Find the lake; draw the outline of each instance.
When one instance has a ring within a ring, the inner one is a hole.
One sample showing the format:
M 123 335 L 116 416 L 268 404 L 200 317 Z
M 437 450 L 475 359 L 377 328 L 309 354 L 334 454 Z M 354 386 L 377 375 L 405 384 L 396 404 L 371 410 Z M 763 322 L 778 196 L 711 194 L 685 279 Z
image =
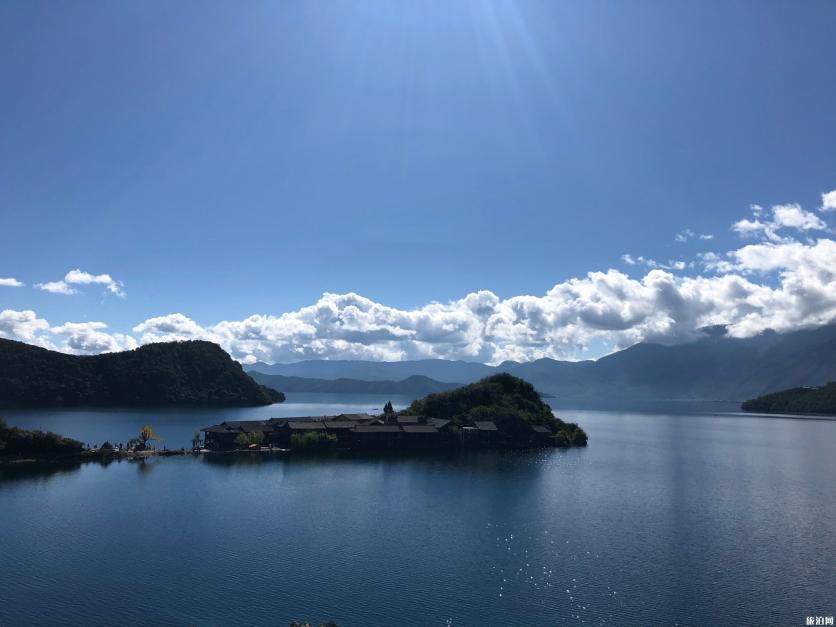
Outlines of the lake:
M 320 458 L 295 455 L 193 456 L 66 466 L 20 464 L 0 469 L 0 625 L 60 624 L 287 625 L 292 619 L 335 620 L 339 626 L 630 625 L 804 625 L 806 616 L 836 615 L 836 421 L 726 414 L 719 407 L 686 411 L 560 410 L 560 417 L 580 423 L 591 438 L 587 449 L 522 452 L 467 451 L 428 455 L 338 454 Z M 52 429 L 87 442 L 126 441 L 143 423 L 151 423 L 170 448 L 188 446 L 194 430 L 221 420 L 366 411 L 381 407 L 386 398 L 292 394 L 284 405 L 232 410 L 95 410 L 2 412 L 11 424 Z

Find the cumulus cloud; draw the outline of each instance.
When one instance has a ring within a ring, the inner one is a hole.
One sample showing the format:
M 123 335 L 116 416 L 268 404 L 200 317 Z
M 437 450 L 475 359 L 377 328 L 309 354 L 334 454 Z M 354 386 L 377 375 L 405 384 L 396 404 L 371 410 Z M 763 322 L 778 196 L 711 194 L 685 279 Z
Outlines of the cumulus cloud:
M 683 270 L 689 267 L 693 267 L 693 263 L 680 260 L 670 260 L 666 263 L 660 262 L 650 258 L 646 258 L 642 256 L 633 256 L 629 254 L 623 254 L 620 259 L 626 264 L 632 266 L 642 265 L 650 268 L 654 268 L 670 270 Z
M 8 277 L 10 278 L 0 278 L 0 287 L 23 287 L 24 283 L 14 278 Z
M 95 284 L 103 285 L 108 292 L 121 297 L 125 296 L 122 282 L 114 280 L 109 274 L 103 274 L 95 275 L 78 269 L 69 271 L 64 278 L 65 283 L 82 285 Z
M 820 217 L 813 213 L 802 209 L 800 205 L 794 203 L 792 204 L 776 205 L 771 208 L 771 218 L 763 219 L 766 212 L 760 205 L 752 205 L 754 219 L 744 218 L 734 223 L 732 227 L 734 231 L 743 237 L 757 238 L 774 242 L 785 242 L 792 241 L 791 235 L 782 235 L 779 231 L 785 230 L 806 231 L 827 229 L 827 225 Z
M 49 329 L 49 323 L 45 320 L 38 317 L 34 311 L 30 310 L 19 311 L 9 310 L 0 311 L 0 337 L 17 340 L 40 345 L 44 345 L 46 341 L 42 338 L 41 334 Z
M 35 284 L 35 288 L 55 294 L 71 295 L 79 293 L 78 291 L 67 284 L 66 282 L 61 280 L 62 281 L 55 281 Z
M 59 347 L 62 351 L 78 354 L 95 354 L 107 352 L 114 352 L 136 348 L 139 344 L 133 337 L 122 334 L 110 334 L 103 331 L 108 327 L 104 322 L 84 322 L 78 323 L 68 322 L 61 325 L 50 328 L 50 333 L 63 339 L 63 343 Z
M 125 297 L 124 284 L 120 281 L 114 279 L 108 274 L 102 274 L 96 275 L 77 269 L 68 272 L 62 280 L 38 283 L 34 287 L 51 293 L 58 294 L 71 295 L 79 293 L 79 290 L 73 286 L 94 284 L 103 286 L 107 292 L 120 297 Z
M 490 291 L 474 291 L 460 299 L 409 309 L 391 307 L 355 293 L 325 293 L 312 305 L 280 314 L 255 314 L 244 319 L 202 324 L 179 312 L 158 316 L 137 323 L 130 334 L 111 333 L 103 322 L 66 323 L 54 327 L 31 311 L 5 311 L 0 314 L 0 334 L 77 354 L 121 350 L 145 343 L 183 339 L 204 339 L 217 342 L 242 363 L 292 361 L 310 358 L 348 358 L 382 360 L 429 358 L 462 359 L 495 363 L 510 359 L 522 361 L 540 358 L 574 359 L 592 347 L 622 348 L 640 341 L 676 343 L 701 337 L 701 328 L 724 324 L 732 336 L 745 337 L 770 329 L 781 332 L 836 322 L 836 241 L 824 235 L 831 232 L 822 218 L 792 203 L 765 208 L 754 205 L 750 216 L 733 224 L 734 230 L 755 240 L 731 251 L 702 251 L 692 260 L 676 260 L 663 263 L 642 256 L 622 255 L 626 270 L 595 271 L 557 284 L 543 294 L 502 298 Z M 90 275 L 77 269 L 66 276 L 63 285 L 116 284 L 108 275 Z
M 836 210 L 836 190 L 835 190 L 821 194 L 822 200 L 821 210 L 826 212 L 827 211 L 832 211 Z

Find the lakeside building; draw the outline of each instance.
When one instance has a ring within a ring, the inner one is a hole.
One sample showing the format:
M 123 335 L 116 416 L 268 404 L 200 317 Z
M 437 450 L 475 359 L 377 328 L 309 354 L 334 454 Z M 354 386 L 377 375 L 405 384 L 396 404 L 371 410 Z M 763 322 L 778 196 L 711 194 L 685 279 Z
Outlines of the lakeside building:
M 468 446 L 489 448 L 506 446 L 509 441 L 493 421 L 476 421 L 460 428 L 450 420 L 419 416 L 398 415 L 388 416 L 373 416 L 366 414 L 341 414 L 336 416 L 275 418 L 259 421 L 227 421 L 202 429 L 205 448 L 213 450 L 231 450 L 237 447 L 236 440 L 240 434 L 261 433 L 261 446 L 290 448 L 293 434 L 332 434 L 337 438 L 338 447 L 363 449 L 432 448 L 456 446 Z M 532 426 L 529 441 L 531 446 L 551 446 L 553 434 L 551 430 L 542 426 Z

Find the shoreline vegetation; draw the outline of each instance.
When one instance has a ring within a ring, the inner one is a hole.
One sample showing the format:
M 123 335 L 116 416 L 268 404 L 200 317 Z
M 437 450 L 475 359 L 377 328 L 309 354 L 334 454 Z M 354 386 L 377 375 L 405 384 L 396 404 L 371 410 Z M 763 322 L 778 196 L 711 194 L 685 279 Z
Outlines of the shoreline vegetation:
M 836 381 L 832 381 L 822 386 L 800 387 L 792 388 L 764 395 L 744 402 L 741 406 L 743 411 L 752 412 L 775 413 L 791 413 L 824 416 L 836 416 Z

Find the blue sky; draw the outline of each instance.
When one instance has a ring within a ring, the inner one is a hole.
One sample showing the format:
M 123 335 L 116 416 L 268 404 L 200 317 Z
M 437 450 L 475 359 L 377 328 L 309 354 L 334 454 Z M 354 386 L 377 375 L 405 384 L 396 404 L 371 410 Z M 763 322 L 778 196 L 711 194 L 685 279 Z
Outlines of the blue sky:
M 0 212 L 0 275 L 25 284 L 19 288 L 0 286 L 0 310 L 31 311 L 50 324 L 101 322 L 108 333 L 142 336 L 135 328 L 150 318 L 180 313 L 204 330 L 222 321 L 242 321 L 255 314 L 278 317 L 316 304 L 324 293 L 355 294 L 397 311 L 412 312 L 486 289 L 502 301 L 528 295 L 541 297 L 558 284 L 611 268 L 640 281 L 649 265 L 624 263 L 622 257 L 689 262 L 707 250 L 725 254 L 743 245 L 732 224 L 749 214 L 751 205 L 799 204 L 813 213 L 824 204 L 820 195 L 836 188 L 836 4 L 829 2 L 496 2 L 83 2 L 26 1 L 0 3 Z M 623 338 L 588 336 L 563 351 L 528 320 L 531 336 L 502 356 L 576 356 L 655 335 L 642 332 Z M 471 345 L 469 350 L 349 352 L 344 354 L 389 358 L 432 355 L 494 360 L 500 355 Z M 71 295 L 46 292 L 33 286 L 61 280 L 72 269 L 112 278 L 76 283 Z M 361 346 L 396 341 L 404 335 L 379 321 L 362 328 Z M 775 288 L 784 267 L 746 279 Z M 679 279 L 707 274 L 704 264 L 672 270 Z M 317 356 L 298 347 L 273 357 Z M 526 353 L 529 340 L 546 349 Z M 340 356 L 337 342 L 323 356 Z M 685 228 L 696 235 L 675 242 Z M 620 327 L 632 319 L 622 309 Z

